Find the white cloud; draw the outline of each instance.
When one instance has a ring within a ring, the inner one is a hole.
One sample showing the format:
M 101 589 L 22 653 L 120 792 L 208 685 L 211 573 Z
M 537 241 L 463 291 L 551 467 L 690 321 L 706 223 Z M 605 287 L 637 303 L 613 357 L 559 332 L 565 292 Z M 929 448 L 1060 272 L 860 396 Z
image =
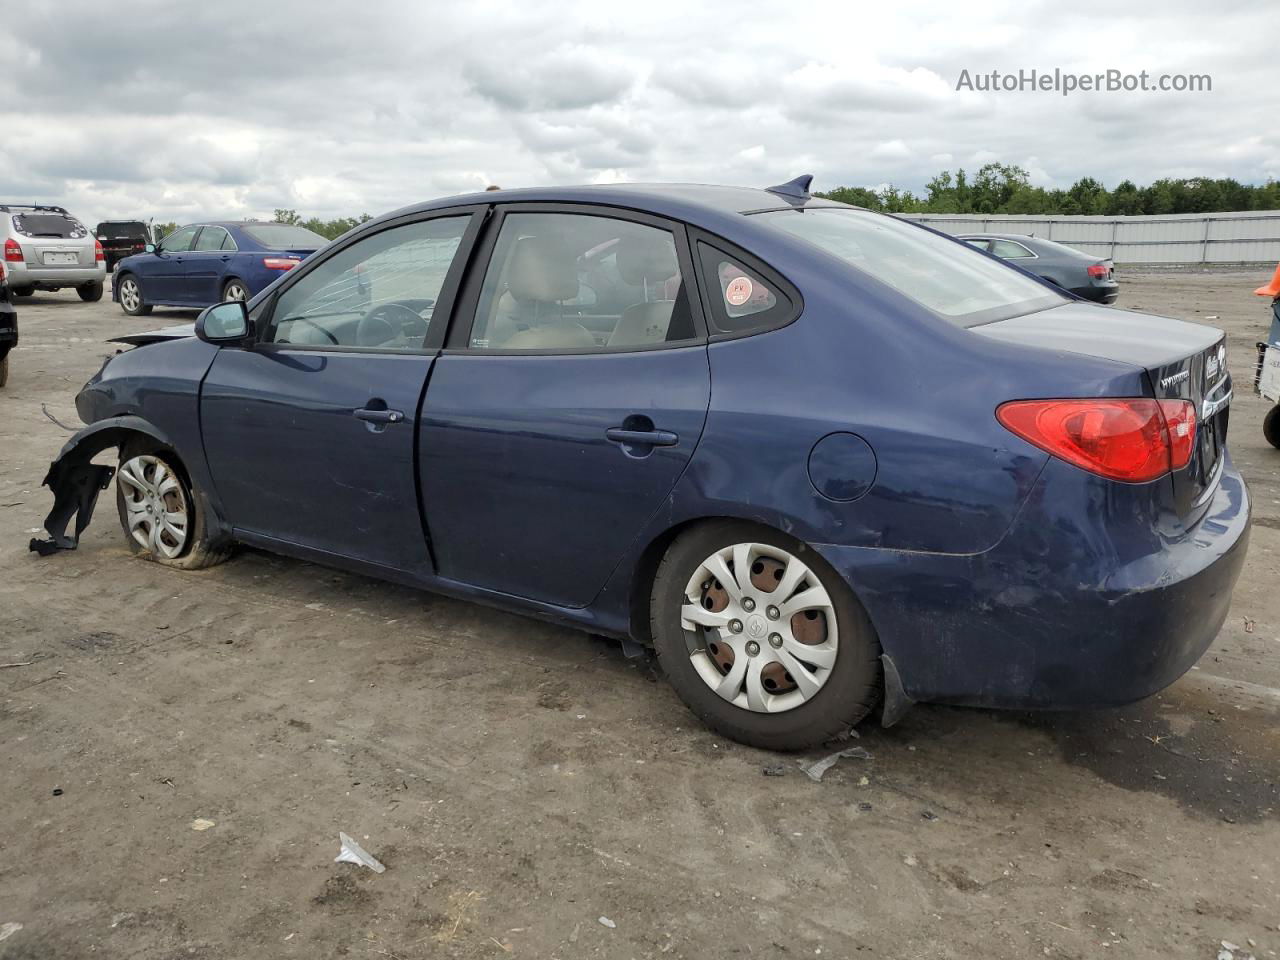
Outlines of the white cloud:
M 1063 186 L 1086 174 L 1108 183 L 1201 173 L 1257 182 L 1280 173 L 1280 138 L 1258 110 L 1276 81 L 1270 11 L 1265 5 L 1225 0 L 1210 14 L 1192 0 L 1137 0 L 1123 8 L 1082 7 L 1066 18 L 1047 0 L 999 0 L 980 9 L 924 0 L 857 8 L 825 0 L 805 9 L 801 30 L 792 4 L 650 1 L 621 18 L 595 2 L 407 4 L 353 13 L 350 3 L 225 0 L 216 5 L 60 0 L 58 20 L 76 29 L 52 29 L 42 4 L 7 4 L 0 49 L 0 199 L 62 201 L 84 219 L 137 216 L 179 220 L 269 214 L 278 206 L 327 217 L 381 212 L 415 201 L 484 187 L 627 180 L 687 180 L 765 185 L 811 171 L 819 188 L 875 183 L 918 191 L 940 169 L 996 160 L 1023 164 L 1036 184 Z M 1121 69 L 1213 74 L 1211 94 L 957 93 L 959 71 L 1066 70 Z

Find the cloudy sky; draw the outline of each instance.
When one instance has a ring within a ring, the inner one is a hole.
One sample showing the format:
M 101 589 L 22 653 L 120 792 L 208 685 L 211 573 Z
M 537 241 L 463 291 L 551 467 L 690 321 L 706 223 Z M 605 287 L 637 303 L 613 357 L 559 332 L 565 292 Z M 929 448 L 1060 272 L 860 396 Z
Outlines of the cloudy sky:
M 1279 176 L 1280 16 L 1271 3 L 1234 0 L 957 4 L 952 2 L 842 3 L 643 2 L 537 3 L 226 0 L 213 3 L 0 0 L 0 199 L 62 202 L 84 220 L 137 216 L 179 221 L 269 214 L 278 206 L 325 217 L 382 212 L 413 201 L 484 187 L 633 180 L 675 180 L 765 185 L 811 171 L 818 186 L 895 184 L 917 190 L 939 169 L 1000 160 L 1026 166 L 1037 184 L 1066 186 L 1081 175 L 1146 183 L 1161 176 L 1231 176 L 1254 183 Z M 1030 69 L 1211 74 L 1210 93 L 985 93 L 955 90 L 960 73 Z

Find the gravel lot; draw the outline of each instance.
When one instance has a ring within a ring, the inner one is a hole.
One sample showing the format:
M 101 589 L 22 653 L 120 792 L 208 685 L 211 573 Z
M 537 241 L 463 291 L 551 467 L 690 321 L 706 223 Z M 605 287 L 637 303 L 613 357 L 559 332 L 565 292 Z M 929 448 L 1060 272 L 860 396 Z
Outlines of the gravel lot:
M 568 630 L 250 550 L 208 572 L 182 573 L 130 558 L 107 494 L 78 551 L 40 560 L 25 545 L 51 504 L 39 481 L 67 434 L 41 411 L 76 426 L 73 396 L 109 351 L 105 337 L 189 320 L 180 310 L 129 319 L 110 301 L 83 305 L 72 290 L 20 302 L 21 339 L 0 404 L 0 958 L 443 957 L 874 957 L 878 958 L 1215 957 L 1223 939 L 1262 959 L 1280 952 L 1280 459 L 1260 436 L 1264 404 L 1251 394 L 1253 343 L 1266 330 L 1267 305 L 1250 294 L 1271 270 L 1232 271 L 1123 273 L 1120 306 L 1210 322 L 1228 329 L 1236 387 L 1230 446 L 1256 497 L 1251 552 L 1227 625 L 1199 666 L 1162 695 L 1118 711 L 1043 716 L 919 706 L 889 732 L 867 724 L 859 741 L 874 759 L 843 759 L 817 784 L 798 772 L 797 761 L 730 744 L 697 725 L 647 663 L 626 661 L 616 646 Z M 334 861 L 341 829 L 388 865 L 384 875 Z

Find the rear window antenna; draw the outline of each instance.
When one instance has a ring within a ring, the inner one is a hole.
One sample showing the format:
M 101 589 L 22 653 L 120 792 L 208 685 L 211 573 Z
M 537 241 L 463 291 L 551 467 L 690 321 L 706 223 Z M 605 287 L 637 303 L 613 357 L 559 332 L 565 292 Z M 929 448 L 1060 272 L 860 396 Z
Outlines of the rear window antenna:
M 805 174 L 784 183 L 766 188 L 767 192 L 791 198 L 808 200 L 811 195 L 809 189 L 813 179 L 813 175 Z

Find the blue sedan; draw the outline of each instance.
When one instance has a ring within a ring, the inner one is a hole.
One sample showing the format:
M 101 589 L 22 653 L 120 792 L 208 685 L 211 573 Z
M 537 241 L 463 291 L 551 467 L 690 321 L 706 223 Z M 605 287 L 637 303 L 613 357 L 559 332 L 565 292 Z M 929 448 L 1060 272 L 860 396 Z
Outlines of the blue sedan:
M 248 300 L 328 242 L 324 237 L 300 226 L 270 222 L 242 221 L 197 224 L 181 227 L 154 245 L 147 245 L 145 251 L 119 261 L 112 286 L 112 298 L 131 316 L 148 314 L 154 306 L 201 307 L 228 300 Z
M 85 428 L 69 441 L 45 478 L 56 499 L 39 552 L 72 548 L 114 471 L 117 512 L 130 549 L 160 564 L 189 570 L 219 563 L 240 543 L 484 603 L 652 646 L 676 691 L 693 712 L 725 735 L 766 748 L 801 748 L 837 735 L 875 710 L 888 725 L 915 700 L 1016 708 L 1076 708 L 1129 702 L 1160 690 L 1193 666 L 1220 630 L 1247 548 L 1250 496 L 1225 447 L 1231 385 L 1219 329 L 1096 306 L 929 228 L 811 196 L 802 178 L 770 189 L 628 185 L 487 192 L 408 207 L 358 227 L 251 300 L 209 307 L 191 327 L 123 338 L 136 346 L 110 359 L 76 397 Z M 117 468 L 91 461 L 109 447 L 118 450 Z

